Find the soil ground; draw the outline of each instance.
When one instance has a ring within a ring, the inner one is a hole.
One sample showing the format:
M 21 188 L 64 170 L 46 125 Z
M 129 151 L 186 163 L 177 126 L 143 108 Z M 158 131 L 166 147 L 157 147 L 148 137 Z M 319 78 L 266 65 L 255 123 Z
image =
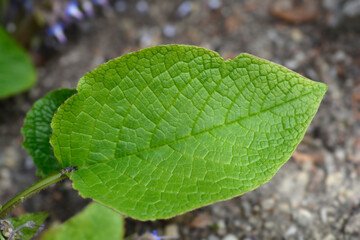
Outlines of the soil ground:
M 281 64 L 313 80 L 327 83 L 329 89 L 304 139 L 292 157 L 281 169 L 273 179 L 256 190 L 231 200 L 214 204 L 168 220 L 144 223 L 127 219 L 127 235 L 135 233 L 142 234 L 156 229 L 162 235 L 180 235 L 179 239 L 237 240 L 288 239 L 323 239 L 327 240 L 344 239 L 360 239 L 360 43 L 360 13 L 358 1 L 325 0 L 315 1 L 226 0 L 222 1 L 155 1 L 148 1 L 147 8 L 137 9 L 137 1 L 127 1 L 127 8 L 124 12 L 110 11 L 90 21 L 79 23 L 77 33 L 70 36 L 69 43 L 59 49 L 58 53 L 38 68 L 39 82 L 30 91 L 0 102 L 0 202 L 4 202 L 36 180 L 36 169 L 27 153 L 21 148 L 22 138 L 20 131 L 26 113 L 35 101 L 51 90 L 63 87 L 74 88 L 82 75 L 105 61 L 142 48 L 161 44 L 178 43 L 205 47 L 219 52 L 225 59 L 233 58 L 243 51 Z M 69 180 L 43 191 L 25 202 L 14 211 L 15 216 L 25 212 L 50 211 L 49 224 L 54 221 L 64 221 L 82 209 L 89 200 L 84 200 L 72 189 Z M 345 7 L 350 2 L 354 2 L 354 7 Z

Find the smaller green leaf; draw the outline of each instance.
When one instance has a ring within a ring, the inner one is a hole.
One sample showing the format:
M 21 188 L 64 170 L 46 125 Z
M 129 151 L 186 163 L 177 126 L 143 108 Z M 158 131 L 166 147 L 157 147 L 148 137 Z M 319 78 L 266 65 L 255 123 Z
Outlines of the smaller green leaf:
M 28 55 L 14 40 L 5 30 L 5 29 L 0 26 L 0 99 L 13 95 L 26 90 L 35 84 L 36 80 L 36 72 L 34 67 Z
M 28 113 L 25 119 L 25 123 L 21 131 L 25 139 L 23 146 L 28 150 L 30 155 L 34 158 L 34 162 L 39 169 L 38 174 L 44 177 L 60 169 L 59 164 L 54 155 L 53 150 L 49 142 L 49 139 L 52 133 L 50 123 L 59 106 L 67 99 L 75 93 L 76 93 L 76 89 L 67 89 L 63 89 L 55 90 L 49 93 L 44 97 L 35 102 L 35 103 Z
M 33 228 L 23 228 L 19 231 L 21 232 L 23 236 L 23 240 L 27 240 L 32 238 L 33 236 L 37 231 L 39 227 L 38 226 L 43 224 L 43 223 L 46 219 L 48 215 L 46 212 L 42 212 L 38 213 L 31 213 L 22 215 L 18 218 L 14 218 L 6 219 L 11 222 L 14 227 L 14 229 L 16 229 L 22 225 L 25 224 L 30 221 L 34 221 L 36 226 Z
M 97 203 L 91 203 L 81 212 L 63 224 L 56 224 L 52 226 L 47 230 L 43 234 L 40 239 L 43 240 L 67 240 L 71 239 L 82 240 L 94 240 L 105 239 L 110 240 L 114 239 L 119 240 L 123 239 L 124 231 L 124 224 L 122 216 L 114 211 L 108 208 Z

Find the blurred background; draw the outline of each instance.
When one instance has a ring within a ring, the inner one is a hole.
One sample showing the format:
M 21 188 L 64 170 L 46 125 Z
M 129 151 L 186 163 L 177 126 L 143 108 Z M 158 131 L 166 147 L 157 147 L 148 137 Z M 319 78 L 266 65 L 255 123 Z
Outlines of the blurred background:
M 126 225 L 127 236 L 136 233 L 140 235 L 155 230 L 161 235 L 174 236 L 178 235 L 180 239 L 228 240 L 295 239 L 360 239 L 360 0 L 208 0 L 192 1 L 174 0 L 170 1 L 152 0 L 89 0 L 75 1 L 45 0 L 0 0 L 0 23 L 29 54 L 37 69 L 37 83 L 29 91 L 0 100 L 0 203 L 4 203 L 17 193 L 29 186 L 37 179 L 33 162 L 21 145 L 23 140 L 20 131 L 26 113 L 35 101 L 51 90 L 63 87 L 74 88 L 82 75 L 108 60 L 145 47 L 172 43 L 196 45 L 217 51 L 225 59 L 236 57 L 239 53 L 246 52 L 283 65 L 313 80 L 327 83 L 329 89 L 304 139 L 291 158 L 270 182 L 243 196 L 196 210 L 172 219 L 153 222 L 140 222 L 128 219 Z M 50 211 L 50 218 L 47 223 L 66 220 L 82 209 L 89 201 L 81 198 L 71 187 L 71 181 L 66 181 L 37 194 L 15 210 L 14 216 L 27 212 Z

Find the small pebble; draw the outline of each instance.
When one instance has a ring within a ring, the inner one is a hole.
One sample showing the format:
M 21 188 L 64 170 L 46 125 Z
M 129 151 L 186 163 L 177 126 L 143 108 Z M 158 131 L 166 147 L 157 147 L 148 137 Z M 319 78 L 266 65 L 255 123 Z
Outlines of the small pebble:
M 19 154 L 18 150 L 14 147 L 12 146 L 8 146 L 4 151 L 0 153 L 0 165 L 2 165 L 10 169 L 14 169 L 15 168 L 17 163 L 18 163 L 19 158 Z
M 208 238 L 208 240 L 219 240 L 219 238 L 218 237 L 214 235 L 210 235 Z
M 345 52 L 341 50 L 338 50 L 334 55 L 334 59 L 338 62 L 343 62 L 345 61 L 347 56 Z
M 334 10 L 338 9 L 340 2 L 339 0 L 323 0 L 322 2 L 323 5 L 326 9 L 334 11 Z
M 208 0 L 208 4 L 209 8 L 215 10 L 220 8 L 222 4 L 221 0 Z
M 142 47 L 147 47 L 151 46 L 153 36 L 152 35 L 150 32 L 146 32 L 141 36 L 140 41 L 140 43 Z
M 243 226 L 242 225 L 241 221 L 239 220 L 234 220 L 234 226 L 239 227 Z
M 342 184 L 343 182 L 343 177 L 344 177 L 342 172 L 338 171 L 328 175 L 326 179 L 326 182 L 327 190 L 330 191 L 338 190 Z
M 326 208 L 322 208 L 320 211 L 320 216 L 321 220 L 323 223 L 327 223 L 328 221 L 328 217 L 327 210 Z
M 329 234 L 322 239 L 324 240 L 336 240 L 336 237 L 334 235 L 330 234 Z
M 189 1 L 185 1 L 178 7 L 177 12 L 181 18 L 182 17 L 183 17 L 191 13 L 192 9 L 192 3 Z
M 301 42 L 304 38 L 304 36 L 302 32 L 298 29 L 294 29 L 293 31 L 292 29 L 291 36 L 292 40 L 297 43 Z
M 296 218 L 299 224 L 305 227 L 307 226 L 311 226 L 312 223 L 314 218 L 311 212 L 305 209 L 299 209 L 298 214 L 297 212 Z
M 349 16 L 347 17 L 352 17 L 352 18 L 360 16 L 360 1 L 358 0 L 354 0 L 352 1 L 346 1 L 344 7 L 343 6 L 343 11 L 344 15 Z
M 348 235 L 349 234 L 360 236 L 360 213 L 355 215 L 354 215 L 350 218 L 345 227 L 345 231 Z
M 285 233 L 285 237 L 288 237 L 296 234 L 297 230 L 297 228 L 293 225 L 291 225 L 287 230 Z
M 335 153 L 335 155 L 334 153 L 336 159 L 339 161 L 344 161 L 346 157 L 346 153 L 345 149 L 341 148 L 336 148 Z
M 0 169 L 0 190 L 1 188 L 0 196 L 2 196 L 3 192 L 10 189 L 12 187 L 11 174 L 9 170 L 10 169 L 4 168 L 2 169 Z
M 264 225 L 265 228 L 268 229 L 273 229 L 274 228 L 274 224 L 276 223 L 270 221 L 266 221 Z
M 275 203 L 274 199 L 272 198 L 267 198 L 269 199 L 264 199 L 266 200 L 262 201 L 262 208 L 267 211 L 273 208 Z
M 143 0 L 139 1 L 138 1 L 136 5 L 136 8 L 139 13 L 145 13 L 147 12 L 149 7 L 147 2 Z
M 220 235 L 225 235 L 226 231 L 226 225 L 224 220 L 219 220 L 217 223 L 218 228 L 217 233 Z
M 34 160 L 31 156 L 27 156 L 25 160 L 24 165 L 25 169 L 29 170 L 34 168 L 35 167 Z
M 124 1 L 116 1 L 114 5 L 116 11 L 122 13 L 120 12 L 125 12 L 127 8 L 127 3 Z
M 227 234 L 223 239 L 224 240 L 238 240 L 238 239 L 235 235 L 231 234 Z
M 168 224 L 170 225 L 166 225 L 164 233 L 165 236 L 174 237 L 178 237 L 179 235 L 179 230 L 177 225 L 175 224 Z
M 173 25 L 167 24 L 166 24 L 163 29 L 163 34 L 167 37 L 174 37 L 176 33 L 176 29 Z

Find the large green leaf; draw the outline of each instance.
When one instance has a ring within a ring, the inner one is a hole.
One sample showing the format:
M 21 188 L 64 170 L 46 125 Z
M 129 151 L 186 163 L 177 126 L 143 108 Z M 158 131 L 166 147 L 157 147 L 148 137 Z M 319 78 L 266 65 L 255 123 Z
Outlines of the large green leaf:
M 81 212 L 63 224 L 62 225 L 56 224 L 52 226 L 47 230 L 43 234 L 40 239 L 43 240 L 69 240 L 73 239 L 80 240 L 100 240 L 104 239 L 111 240 L 119 240 L 123 239 L 124 231 L 124 224 L 123 219 L 121 215 L 108 208 L 96 203 L 92 203 L 88 206 Z
M 20 229 L 21 234 L 22 232 L 23 240 L 28 240 L 32 238 L 33 236 L 37 231 L 40 225 L 44 224 L 43 223 L 46 219 L 48 215 L 46 212 L 41 212 L 39 213 L 34 213 L 24 214 L 17 218 L 14 218 L 6 219 L 11 222 L 14 228 L 14 230 L 18 228 L 22 225 L 28 223 L 29 221 L 33 221 L 34 222 L 36 226 L 32 228 L 29 228 L 25 227 Z
M 311 81 L 281 66 L 247 54 L 241 54 L 233 60 L 224 61 L 216 52 L 197 47 L 176 45 L 154 47 L 128 54 L 104 64 L 83 76 L 78 85 L 78 93 L 61 106 L 52 121 L 53 133 L 51 140 L 57 158 L 62 166 L 76 166 L 80 169 L 72 173 L 73 186 L 84 197 L 89 197 L 134 218 L 145 220 L 171 217 L 202 206 L 237 196 L 254 189 L 268 181 L 289 158 L 302 138 L 328 87 L 324 84 Z
M 23 145 L 29 152 L 29 153 L 34 159 L 35 164 L 39 168 L 38 173 L 44 177 L 52 173 L 60 170 L 60 167 L 53 153 L 53 150 L 49 142 L 52 131 L 50 124 L 53 116 L 56 112 L 59 106 L 67 99 L 75 93 L 76 93 L 76 89 L 59 89 L 51 92 L 42 98 L 35 102 L 33 106 L 27 114 L 26 116 L 24 125 L 21 131 L 25 139 Z
M 35 84 L 36 80 L 36 74 L 35 69 L 31 62 L 29 57 L 26 52 L 22 49 L 18 45 L 6 31 L 0 25 L 0 99 L 13 95 L 28 89 Z

